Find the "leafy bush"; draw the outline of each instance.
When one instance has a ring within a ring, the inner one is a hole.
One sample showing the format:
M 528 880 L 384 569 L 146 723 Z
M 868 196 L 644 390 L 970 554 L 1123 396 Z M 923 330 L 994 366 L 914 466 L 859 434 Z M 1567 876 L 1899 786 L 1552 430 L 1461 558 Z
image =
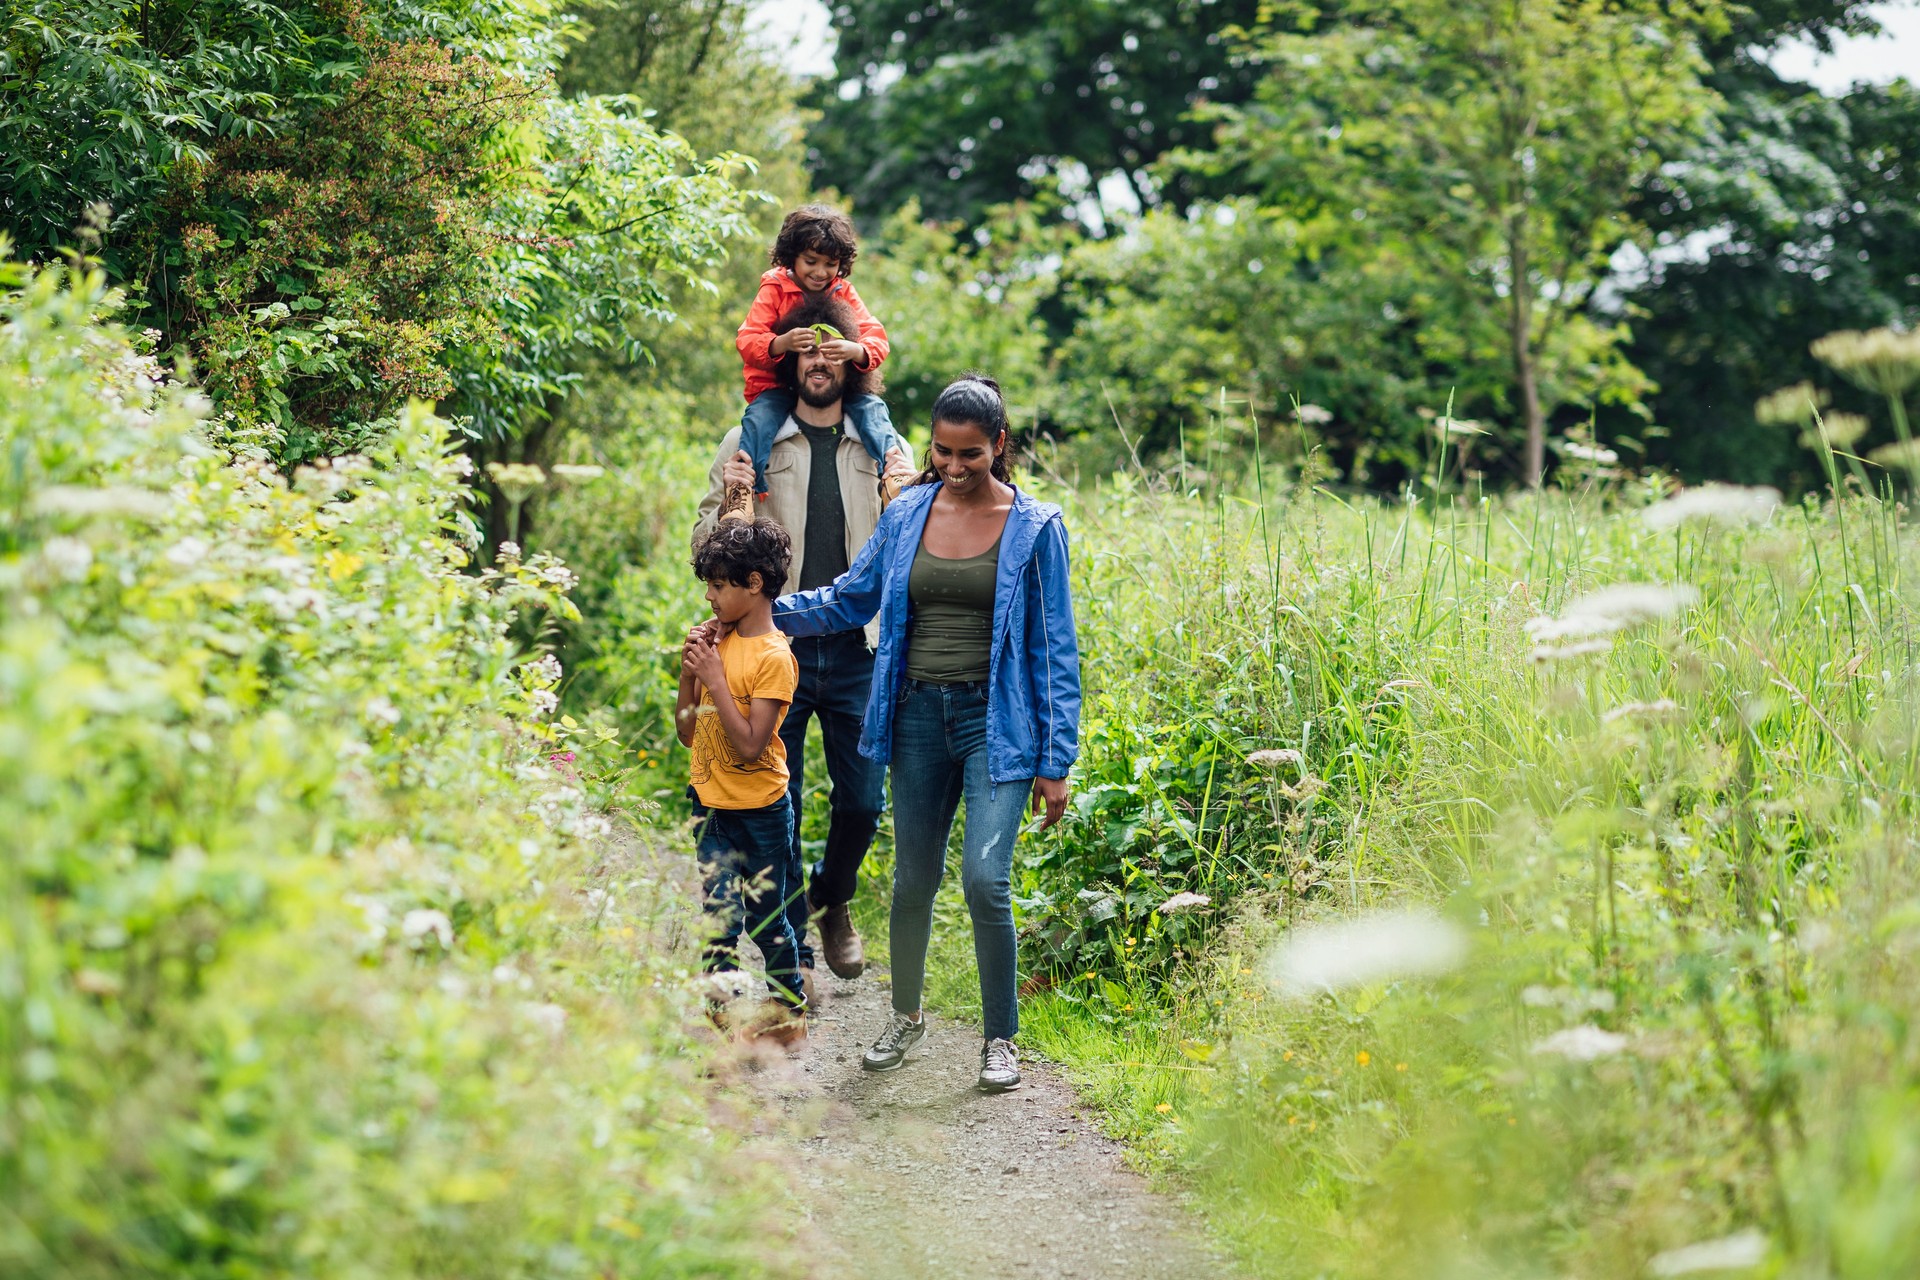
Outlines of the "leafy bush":
M 625 791 L 612 730 L 553 719 L 560 666 L 510 639 L 527 615 L 566 615 L 567 570 L 545 557 L 471 574 L 460 459 L 441 424 L 416 405 L 369 454 L 323 460 L 285 480 L 260 458 L 216 452 L 202 430 L 206 404 L 101 321 L 103 281 L 10 266 L 0 305 L 0 815 L 10 854 L 0 865 L 0 1267 L 10 1275 L 767 1275 L 783 1266 L 761 1172 L 711 1127 L 682 1028 L 688 1013 L 674 958 L 687 933 L 642 849 L 616 834 L 602 808 Z

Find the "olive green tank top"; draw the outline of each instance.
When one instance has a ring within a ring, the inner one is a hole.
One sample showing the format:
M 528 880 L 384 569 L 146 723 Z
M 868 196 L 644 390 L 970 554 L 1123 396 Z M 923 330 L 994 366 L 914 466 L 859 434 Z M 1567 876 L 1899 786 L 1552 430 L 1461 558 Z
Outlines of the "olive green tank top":
M 953 684 L 988 680 L 999 538 L 990 548 L 975 556 L 952 560 L 932 555 L 922 546 L 918 548 L 909 573 L 909 596 L 913 610 L 906 661 L 906 677 L 931 683 Z

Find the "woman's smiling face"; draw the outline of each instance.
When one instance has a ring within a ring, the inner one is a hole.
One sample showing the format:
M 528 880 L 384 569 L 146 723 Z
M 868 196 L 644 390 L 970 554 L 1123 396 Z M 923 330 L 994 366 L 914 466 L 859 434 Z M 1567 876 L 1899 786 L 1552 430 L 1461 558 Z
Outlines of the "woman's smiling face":
M 1005 444 L 1004 431 L 997 439 L 988 435 L 983 427 L 974 423 L 936 420 L 932 427 L 931 460 L 934 469 L 949 488 L 958 493 L 967 493 L 985 483 L 990 476 L 993 460 Z

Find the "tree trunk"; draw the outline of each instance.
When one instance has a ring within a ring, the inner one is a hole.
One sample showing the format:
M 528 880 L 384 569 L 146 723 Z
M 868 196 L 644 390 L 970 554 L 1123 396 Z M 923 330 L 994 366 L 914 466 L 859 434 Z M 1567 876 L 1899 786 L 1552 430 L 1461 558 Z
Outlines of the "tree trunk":
M 1544 474 L 1544 417 L 1540 405 L 1532 347 L 1530 291 L 1528 273 L 1530 268 L 1521 220 L 1516 218 L 1509 222 L 1509 259 L 1511 270 L 1510 304 L 1511 309 L 1509 338 L 1516 379 L 1526 426 L 1524 469 L 1527 485 L 1537 489 L 1542 485 Z

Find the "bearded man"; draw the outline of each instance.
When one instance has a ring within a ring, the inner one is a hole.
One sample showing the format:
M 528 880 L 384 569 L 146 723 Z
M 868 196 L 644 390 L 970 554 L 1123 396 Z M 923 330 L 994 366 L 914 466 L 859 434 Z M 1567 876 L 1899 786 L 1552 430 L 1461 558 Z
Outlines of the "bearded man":
M 832 973 L 847 980 L 864 971 L 864 949 L 849 912 L 861 865 L 870 847 L 884 806 L 884 768 L 860 756 L 858 744 L 874 666 L 871 627 L 792 641 L 800 672 L 798 687 L 779 731 L 789 764 L 794 825 L 787 874 L 788 886 L 808 885 L 788 904 L 788 919 L 798 943 L 799 963 L 811 999 L 815 959 L 808 931 L 810 913 L 818 914 L 822 952 Z M 779 364 L 780 383 L 796 394 L 796 409 L 777 434 L 766 467 L 767 492 L 756 514 L 782 525 L 793 542 L 791 570 L 782 592 L 812 589 L 837 579 L 872 534 L 884 505 L 881 471 L 857 436 L 844 428 L 842 404 L 860 394 L 881 394 L 879 374 L 827 356 L 816 341 L 801 339 Z M 811 720 L 819 721 L 830 787 L 830 815 L 823 857 L 807 877 L 799 830 L 807 729 Z M 734 428 L 724 436 L 709 474 L 709 491 L 700 506 L 693 537 L 696 545 L 716 524 L 729 486 L 752 483 L 754 470 Z M 804 300 L 773 325 L 776 336 L 826 324 L 845 334 L 857 331 L 852 315 L 834 298 Z M 885 476 L 894 490 L 913 476 L 905 442 L 896 434 L 886 455 Z

